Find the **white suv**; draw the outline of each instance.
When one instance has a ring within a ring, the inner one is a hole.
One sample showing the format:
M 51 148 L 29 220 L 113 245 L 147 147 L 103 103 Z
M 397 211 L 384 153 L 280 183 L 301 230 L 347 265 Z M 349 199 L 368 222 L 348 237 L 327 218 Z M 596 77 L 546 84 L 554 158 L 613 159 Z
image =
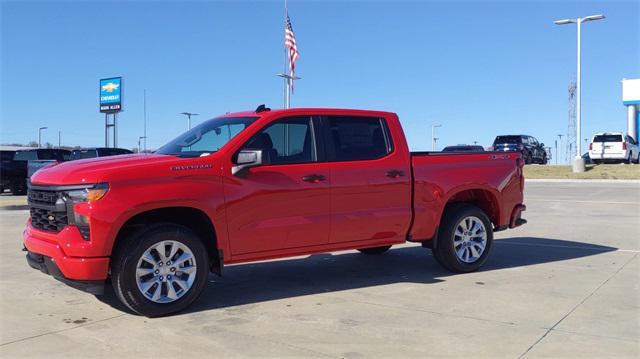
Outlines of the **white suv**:
M 589 157 L 596 164 L 604 162 L 639 163 L 640 161 L 640 153 L 637 142 L 631 137 L 619 132 L 612 133 L 598 133 L 593 136 L 591 143 L 589 146 Z

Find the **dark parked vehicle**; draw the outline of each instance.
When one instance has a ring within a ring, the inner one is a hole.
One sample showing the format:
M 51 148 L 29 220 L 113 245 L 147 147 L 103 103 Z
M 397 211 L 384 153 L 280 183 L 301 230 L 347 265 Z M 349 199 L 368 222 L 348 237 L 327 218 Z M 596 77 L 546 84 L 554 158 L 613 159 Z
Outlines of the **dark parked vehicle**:
M 13 194 L 21 195 L 26 193 L 26 180 L 39 169 L 51 163 L 67 161 L 69 159 L 70 151 L 62 149 L 27 149 L 29 150 L 6 151 L 2 151 L 2 168 L 0 172 L 2 172 L 2 190 L 9 188 Z
M 482 146 L 476 145 L 457 145 L 453 146 L 448 146 L 443 149 L 442 152 L 484 152 L 484 148 Z
M 13 194 L 24 194 L 26 191 L 26 184 L 25 180 L 27 175 L 27 163 L 23 161 L 15 161 L 14 158 L 16 151 L 10 150 L 0 150 L 1 159 L 0 172 L 1 176 L 0 189 L 0 193 L 3 193 L 8 188 Z
M 493 145 L 493 151 L 502 152 L 509 152 L 513 151 L 520 152 L 526 164 L 536 163 L 543 164 L 548 164 L 548 155 L 547 155 L 544 143 L 539 143 L 537 139 L 531 136 L 525 135 L 502 135 L 495 138 Z
M 91 158 L 111 156 L 117 155 L 130 154 L 134 152 L 126 149 L 118 148 L 87 148 L 85 149 L 78 149 L 71 152 L 70 160 L 75 160 Z

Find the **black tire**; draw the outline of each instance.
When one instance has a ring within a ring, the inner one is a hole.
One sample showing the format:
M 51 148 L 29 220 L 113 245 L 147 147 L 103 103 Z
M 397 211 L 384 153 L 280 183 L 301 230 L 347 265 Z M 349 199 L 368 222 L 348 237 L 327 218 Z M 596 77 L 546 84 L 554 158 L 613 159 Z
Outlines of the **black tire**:
M 390 244 L 389 246 L 385 246 L 366 248 L 358 249 L 361 253 L 369 255 L 378 255 L 383 253 L 387 251 L 391 248 Z
M 548 160 L 546 156 L 547 155 L 544 155 L 541 162 L 541 165 L 546 165 L 548 164 Z
M 532 162 L 532 158 L 531 154 L 527 152 L 527 153 L 524 154 L 524 158 L 525 164 L 531 164 Z
M 632 157 L 632 153 L 630 150 L 628 157 L 628 159 L 626 161 L 627 164 L 632 164 L 633 162 Z
M 199 237 L 187 227 L 168 223 L 159 223 L 151 226 L 124 239 L 123 243 L 118 247 L 112 259 L 111 278 L 115 294 L 121 302 L 134 312 L 149 317 L 156 317 L 171 314 L 183 310 L 194 302 L 201 294 L 207 281 L 209 264 L 207 251 Z M 179 242 L 187 247 L 193 254 L 196 264 L 195 278 L 191 286 L 181 298 L 169 303 L 156 303 L 145 297 L 139 289 L 136 280 L 136 273 L 138 261 L 148 248 L 156 243 L 169 240 Z
M 478 270 L 484 263 L 487 259 L 491 250 L 493 239 L 493 232 L 491 222 L 485 213 L 477 207 L 467 204 L 454 204 L 448 206 L 443 216 L 438 234 L 436 246 L 432 249 L 435 259 L 447 270 L 458 273 L 465 273 Z M 454 248 L 454 233 L 459 223 L 469 217 L 474 217 L 480 220 L 484 226 L 487 236 L 484 250 L 476 260 L 471 263 L 467 263 L 459 259 Z

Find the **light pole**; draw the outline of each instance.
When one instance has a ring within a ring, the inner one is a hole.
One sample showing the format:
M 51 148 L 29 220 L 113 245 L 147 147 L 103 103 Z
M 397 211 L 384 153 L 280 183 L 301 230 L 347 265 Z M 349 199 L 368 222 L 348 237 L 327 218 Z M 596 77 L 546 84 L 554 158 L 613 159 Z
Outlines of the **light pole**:
M 562 144 L 561 139 L 562 141 L 563 134 L 559 134 L 556 136 L 558 136 L 560 144 L 560 148 L 562 148 Z M 559 156 L 557 145 L 557 141 L 556 143 L 556 163 L 557 163 Z
M 192 129 L 191 128 L 191 117 L 199 115 L 198 113 L 183 112 L 180 114 L 187 116 L 188 120 L 188 130 Z
M 584 22 L 599 20 L 605 18 L 605 16 L 600 14 L 598 15 L 593 15 L 581 18 L 559 20 L 554 22 L 555 24 L 560 25 L 573 24 L 574 22 L 577 26 L 577 70 L 576 93 L 576 97 L 577 101 L 576 106 L 576 148 L 577 150 L 573 165 L 573 172 L 585 172 L 585 162 L 581 155 L 581 148 L 579 140 L 581 137 L 581 24 Z
M 39 148 L 43 147 L 41 145 L 41 136 L 42 130 L 44 130 L 48 128 L 46 127 L 39 127 L 38 130 L 38 148 Z
M 58 148 L 61 148 L 61 132 L 62 131 L 58 130 Z
M 442 125 L 440 124 L 436 124 L 432 125 L 432 151 L 436 151 L 436 145 L 435 128 L 438 127 L 442 127 Z
M 141 140 L 143 140 L 144 139 L 146 143 L 146 136 L 139 136 L 138 141 L 138 153 L 141 153 Z

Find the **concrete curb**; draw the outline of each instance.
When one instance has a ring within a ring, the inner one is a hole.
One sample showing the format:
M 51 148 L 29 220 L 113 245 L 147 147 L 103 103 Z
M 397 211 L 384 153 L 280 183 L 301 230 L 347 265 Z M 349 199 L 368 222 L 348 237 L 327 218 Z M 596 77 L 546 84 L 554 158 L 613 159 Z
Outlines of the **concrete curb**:
M 527 179 L 525 176 L 525 183 L 577 183 L 592 184 L 596 183 L 609 184 L 636 184 L 640 185 L 640 180 L 630 179 L 568 179 Z

